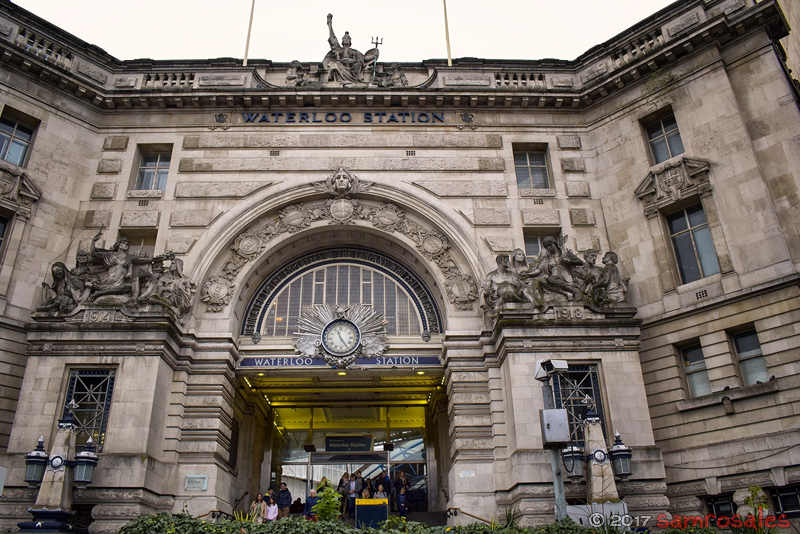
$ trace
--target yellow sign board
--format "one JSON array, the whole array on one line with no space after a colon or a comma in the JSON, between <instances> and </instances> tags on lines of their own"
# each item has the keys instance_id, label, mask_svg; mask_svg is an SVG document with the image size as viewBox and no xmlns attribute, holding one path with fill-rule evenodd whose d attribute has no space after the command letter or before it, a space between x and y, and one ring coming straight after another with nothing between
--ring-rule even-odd
<instances>
[{"instance_id":1,"label":"yellow sign board","mask_svg":"<svg viewBox=\"0 0 800 534\"><path fill-rule=\"evenodd\" d=\"M356 498L356 505L379 505L383 504L388 506L388 499L370 499Z\"/></svg>"}]
</instances>

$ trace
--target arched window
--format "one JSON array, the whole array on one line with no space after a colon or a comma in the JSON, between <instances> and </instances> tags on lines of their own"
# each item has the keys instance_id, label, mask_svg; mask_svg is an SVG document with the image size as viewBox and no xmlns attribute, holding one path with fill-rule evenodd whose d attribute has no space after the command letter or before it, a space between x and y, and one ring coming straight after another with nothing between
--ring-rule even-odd
<instances>
[{"instance_id":1,"label":"arched window","mask_svg":"<svg viewBox=\"0 0 800 534\"><path fill-rule=\"evenodd\" d=\"M341 263L309 270L288 283L269 305L263 328L263 337L283 337L292 336L297 330L298 319L306 307L315 304L371 304L375 310L385 315L387 335L408 336L421 334L421 322L419 313L405 289L388 276L373 268L361 265Z\"/></svg>"}]
</instances>

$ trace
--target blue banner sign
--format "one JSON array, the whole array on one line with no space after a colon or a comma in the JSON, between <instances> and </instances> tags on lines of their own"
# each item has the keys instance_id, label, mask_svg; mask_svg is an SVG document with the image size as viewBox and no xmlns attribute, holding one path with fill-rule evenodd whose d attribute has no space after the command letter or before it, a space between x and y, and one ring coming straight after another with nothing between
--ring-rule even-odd
<instances>
[{"instance_id":1,"label":"blue banner sign","mask_svg":"<svg viewBox=\"0 0 800 534\"><path fill-rule=\"evenodd\" d=\"M368 452L372 451L373 445L373 435L326 435L325 442L325 452Z\"/></svg>"},{"instance_id":2,"label":"blue banner sign","mask_svg":"<svg viewBox=\"0 0 800 534\"><path fill-rule=\"evenodd\" d=\"M299 356L293 357L271 357L246 357L241 360L240 367L255 368L281 368L304 367L314 367L327 368L332 367L322 358L312 358ZM424 356L382 356L373 359L369 358L358 358L353 365L381 368L379 367L403 367L434 366L441 367L441 363L438 357Z\"/></svg>"}]
</instances>

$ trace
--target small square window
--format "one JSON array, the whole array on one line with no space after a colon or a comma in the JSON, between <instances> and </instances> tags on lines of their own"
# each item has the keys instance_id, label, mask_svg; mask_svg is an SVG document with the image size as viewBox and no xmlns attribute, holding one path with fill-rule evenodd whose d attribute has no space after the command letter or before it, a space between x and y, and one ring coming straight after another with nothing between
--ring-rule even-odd
<instances>
[{"instance_id":1,"label":"small square window","mask_svg":"<svg viewBox=\"0 0 800 534\"><path fill-rule=\"evenodd\" d=\"M142 153L139 165L134 189L139 190L165 190L169 169L171 156L171 152L155 152L153 153Z\"/></svg>"},{"instance_id":2,"label":"small square window","mask_svg":"<svg viewBox=\"0 0 800 534\"><path fill-rule=\"evenodd\" d=\"M546 154L544 151L514 151L514 161L517 184L519 189L546 189L550 188L548 173Z\"/></svg>"},{"instance_id":3,"label":"small square window","mask_svg":"<svg viewBox=\"0 0 800 534\"><path fill-rule=\"evenodd\" d=\"M14 115L5 110L0 118L0 159L17 166L23 166L26 162L33 139L36 126L17 119Z\"/></svg>"},{"instance_id":4,"label":"small square window","mask_svg":"<svg viewBox=\"0 0 800 534\"><path fill-rule=\"evenodd\" d=\"M766 382L769 380L769 374L762 353L756 330L752 330L738 334L732 336L734 347L738 360L745 386Z\"/></svg>"},{"instance_id":5,"label":"small square window","mask_svg":"<svg viewBox=\"0 0 800 534\"><path fill-rule=\"evenodd\" d=\"M666 217L667 224L681 277L683 283L689 283L716 274L720 272L719 266L713 242L703 209L701 204L697 204Z\"/></svg>"},{"instance_id":6,"label":"small square window","mask_svg":"<svg viewBox=\"0 0 800 534\"><path fill-rule=\"evenodd\" d=\"M660 163L685 152L676 120L674 115L670 115L645 126L649 144L653 158L656 164Z\"/></svg>"},{"instance_id":7,"label":"small square window","mask_svg":"<svg viewBox=\"0 0 800 534\"><path fill-rule=\"evenodd\" d=\"M733 517L738 508L731 495L725 496L706 497L706 503L709 513L714 515L717 517ZM716 525L716 521L712 520L711 522Z\"/></svg>"},{"instance_id":8,"label":"small square window","mask_svg":"<svg viewBox=\"0 0 800 534\"><path fill-rule=\"evenodd\" d=\"M681 352L684 364L685 374L691 397L694 398L710 394L712 393L709 377L701 345L697 345L684 348Z\"/></svg>"}]
</instances>

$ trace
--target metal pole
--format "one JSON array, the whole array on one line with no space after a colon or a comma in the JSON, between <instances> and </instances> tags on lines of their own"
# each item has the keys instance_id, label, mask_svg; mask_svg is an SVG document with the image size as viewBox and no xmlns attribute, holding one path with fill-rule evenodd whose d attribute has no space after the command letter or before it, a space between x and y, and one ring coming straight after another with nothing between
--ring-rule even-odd
<instances>
[{"instance_id":1,"label":"metal pole","mask_svg":"<svg viewBox=\"0 0 800 534\"><path fill-rule=\"evenodd\" d=\"M452 62L450 46L449 32L447 12L446 4L446 0L443 0L444 8L444 16L446 36L447 50L448 62L448 66L452 66Z\"/></svg>"},{"instance_id":2,"label":"metal pole","mask_svg":"<svg viewBox=\"0 0 800 534\"><path fill-rule=\"evenodd\" d=\"M550 449L551 462L555 499L555 507L556 517L558 521L562 521L567 518L566 501L560 451L556 449ZM547 381L543 381L543 401L544 409L555 409L553 391L549 378Z\"/></svg>"},{"instance_id":3,"label":"metal pole","mask_svg":"<svg viewBox=\"0 0 800 534\"><path fill-rule=\"evenodd\" d=\"M250 17L249 21L247 37L245 50L244 54L243 67L247 66L249 48L251 32L254 12L255 0L252 0Z\"/></svg>"}]
</instances>

